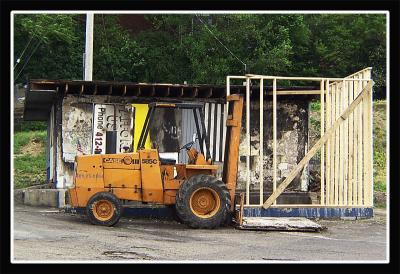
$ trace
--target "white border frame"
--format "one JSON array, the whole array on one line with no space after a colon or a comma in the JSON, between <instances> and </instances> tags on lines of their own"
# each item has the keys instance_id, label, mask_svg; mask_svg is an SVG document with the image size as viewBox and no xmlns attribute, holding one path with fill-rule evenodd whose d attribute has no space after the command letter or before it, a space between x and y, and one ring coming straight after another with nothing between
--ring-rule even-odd
<instances>
[{"instance_id":1,"label":"white border frame","mask_svg":"<svg viewBox=\"0 0 400 274\"><path fill-rule=\"evenodd\" d=\"M390 119L389 114L390 108L387 102L386 124L387 129L386 138L387 144L386 151L387 155L386 162L387 197L386 216L386 260L326 260L286 261L280 260L276 261L250 260L245 260L239 261L235 260L217 261L204 260L194 261L171 260L153 261L124 260L118 261L112 260L96 261L78 260L74 261L62 260L33 261L25 260L14 260L14 248L13 244L14 234L14 202L13 179L11 179L10 194L10 203L11 213L10 220L11 230L10 245L11 249L10 256L11 263L32 263L36 264L45 263L82 263L103 264L113 263L117 264L124 263L138 263L142 264L155 263L159 264L170 263L221 263L228 264L247 263L280 264L283 262L289 264L316 263L315 264L337 263L344 264L353 263L357 264L374 263L389 263L390 253L389 245L390 241L390 203L389 199L390 187L390 176L389 172L390 168L389 158L390 152L390 145L389 141L390 131L389 123ZM14 75L13 71L14 57L14 47L13 43L14 31L14 14L85 14L88 12L95 14L198 14L202 13L211 14L386 14L386 63L387 101L390 102L390 94L389 79L390 69L389 65L390 49L390 38L389 33L390 19L390 15L388 11L376 11L372 10L364 11L337 11L331 10L320 12L312 11L308 10L304 11L250 11L211 11L207 10L191 11L175 11L171 10L161 11L149 11L145 10L141 11L86 11L82 10L70 11L58 11L52 10L36 11L23 10L19 11L12 11L10 21L10 47L11 51L10 58L10 71L11 95L14 95ZM10 96L10 103L11 109L10 114L10 141L11 139L10 154L10 174L13 174L14 167L13 156L13 150L14 142L13 138L14 126L14 96Z\"/></svg>"}]
</instances>

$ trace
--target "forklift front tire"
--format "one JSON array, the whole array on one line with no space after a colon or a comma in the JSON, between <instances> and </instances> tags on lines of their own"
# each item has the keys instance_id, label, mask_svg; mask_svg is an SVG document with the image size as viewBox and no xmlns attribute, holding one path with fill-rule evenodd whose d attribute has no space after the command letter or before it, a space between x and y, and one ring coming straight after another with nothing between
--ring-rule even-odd
<instances>
[{"instance_id":1,"label":"forklift front tire","mask_svg":"<svg viewBox=\"0 0 400 274\"><path fill-rule=\"evenodd\" d=\"M119 220L121 216L121 204L118 198L113 194L109 192L98 192L90 198L86 208L86 214L89 220L92 224L106 226L112 226L116 224Z\"/></svg>"},{"instance_id":2,"label":"forklift front tire","mask_svg":"<svg viewBox=\"0 0 400 274\"><path fill-rule=\"evenodd\" d=\"M183 223L193 228L204 228L209 229L223 226L229 216L230 207L231 205L230 196L225 184L214 177L209 175L196 175L191 177L182 184L176 195L176 212Z\"/></svg>"}]
</instances>

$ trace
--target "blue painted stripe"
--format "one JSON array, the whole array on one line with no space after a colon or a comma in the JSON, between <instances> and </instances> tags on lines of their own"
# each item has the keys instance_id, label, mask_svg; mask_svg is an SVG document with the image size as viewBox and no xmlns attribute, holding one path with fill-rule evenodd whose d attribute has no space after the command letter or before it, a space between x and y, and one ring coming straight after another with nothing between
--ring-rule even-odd
<instances>
[{"instance_id":1,"label":"blue painted stripe","mask_svg":"<svg viewBox=\"0 0 400 274\"><path fill-rule=\"evenodd\" d=\"M122 216L127 217L135 217L156 218L163 218L172 219L173 217L173 213L172 209L165 207L167 208L147 208L149 207L143 208L131 208L125 207L122 211ZM66 208L64 212L71 213L85 214L85 208L80 207L78 208Z\"/></svg>"},{"instance_id":2,"label":"blue painted stripe","mask_svg":"<svg viewBox=\"0 0 400 274\"><path fill-rule=\"evenodd\" d=\"M244 208L244 217L294 217L317 218L325 218L327 219L331 218L354 217L358 219L365 218L373 218L373 208L270 208L266 209L260 208ZM123 208L123 217L134 217L157 218L162 218L171 219L173 215L173 212L171 208L147 208ZM77 208L73 209L66 209L66 212L71 212L75 211L81 214L85 212L85 208Z\"/></svg>"},{"instance_id":3,"label":"blue painted stripe","mask_svg":"<svg viewBox=\"0 0 400 274\"><path fill-rule=\"evenodd\" d=\"M368 218L373 218L373 208L270 208L266 209L262 208L244 208L244 216L249 217L295 217L318 218L338 218L345 217Z\"/></svg>"}]
</instances>

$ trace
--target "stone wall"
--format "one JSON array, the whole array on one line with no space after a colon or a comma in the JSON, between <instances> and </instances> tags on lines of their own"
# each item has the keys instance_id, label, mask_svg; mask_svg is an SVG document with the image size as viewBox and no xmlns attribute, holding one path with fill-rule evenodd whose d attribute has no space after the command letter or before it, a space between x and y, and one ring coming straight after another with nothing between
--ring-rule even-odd
<instances>
[{"instance_id":1,"label":"stone wall","mask_svg":"<svg viewBox=\"0 0 400 274\"><path fill-rule=\"evenodd\" d=\"M277 165L278 169L277 174L277 185L287 177L290 172L304 156L307 146L308 122L308 102L304 100L291 100L289 101L279 100L277 107ZM250 191L259 191L260 174L259 163L260 159L259 154L259 142L260 138L259 119L260 115L259 112L260 106L259 101L252 101L250 108L250 144L251 148L250 157ZM264 138L263 142L264 148L263 158L264 176L264 192L268 192L272 191L273 173L272 167L273 161L273 140L272 131L273 127L272 116L272 102L269 100L264 100ZM246 137L246 109L244 106L244 111L239 152L240 157L239 162L238 183L238 189L246 189L246 156L249 142ZM308 182L306 177L300 173L289 186L287 190L306 191Z\"/></svg>"}]
</instances>

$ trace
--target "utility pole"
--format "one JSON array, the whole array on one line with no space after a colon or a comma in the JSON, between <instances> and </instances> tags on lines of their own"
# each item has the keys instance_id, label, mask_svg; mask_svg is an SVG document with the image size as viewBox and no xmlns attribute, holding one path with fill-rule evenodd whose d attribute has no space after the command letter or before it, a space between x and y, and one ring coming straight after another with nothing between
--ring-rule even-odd
<instances>
[{"instance_id":1,"label":"utility pole","mask_svg":"<svg viewBox=\"0 0 400 274\"><path fill-rule=\"evenodd\" d=\"M93 12L87 12L86 21L86 41L85 45L84 72L84 80L87 81L92 81L93 67L93 32L94 20L94 16Z\"/></svg>"}]
</instances>

